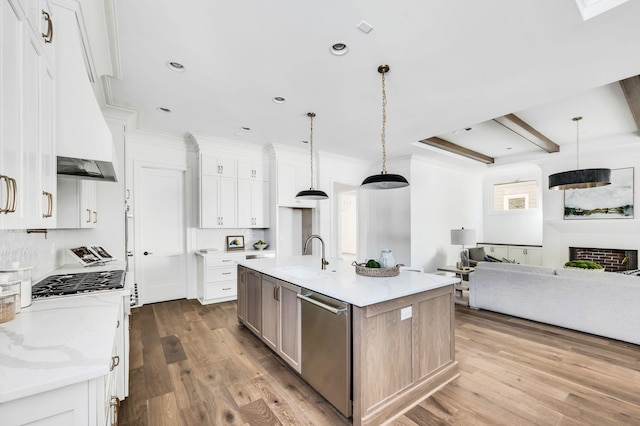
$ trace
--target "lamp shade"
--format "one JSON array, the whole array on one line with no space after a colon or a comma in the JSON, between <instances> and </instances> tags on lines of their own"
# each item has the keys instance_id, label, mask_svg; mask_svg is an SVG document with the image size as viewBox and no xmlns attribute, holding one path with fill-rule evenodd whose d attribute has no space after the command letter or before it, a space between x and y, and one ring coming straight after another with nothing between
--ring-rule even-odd
<instances>
[{"instance_id":1,"label":"lamp shade","mask_svg":"<svg viewBox=\"0 0 640 426\"><path fill-rule=\"evenodd\" d=\"M549 176L549 189L559 190L592 188L602 186L609 185L610 183L611 170L604 168L598 168L596 169L586 169L574 170L553 174Z\"/></svg>"},{"instance_id":2,"label":"lamp shade","mask_svg":"<svg viewBox=\"0 0 640 426\"><path fill-rule=\"evenodd\" d=\"M398 188L405 187L409 185L408 181L403 176L395 174L379 173L381 174L373 175L368 177L362 182L361 187L367 189L393 189Z\"/></svg>"},{"instance_id":3,"label":"lamp shade","mask_svg":"<svg viewBox=\"0 0 640 426\"><path fill-rule=\"evenodd\" d=\"M451 232L451 245L460 245L462 246L467 245L471 245L476 243L476 231L473 229L467 229L461 228L463 229L453 229L449 232Z\"/></svg>"},{"instance_id":4,"label":"lamp shade","mask_svg":"<svg viewBox=\"0 0 640 426\"><path fill-rule=\"evenodd\" d=\"M298 193L295 198L298 199L317 200L326 199L329 197L328 196L324 191L312 189L308 189L310 190L303 190L299 192Z\"/></svg>"}]
</instances>

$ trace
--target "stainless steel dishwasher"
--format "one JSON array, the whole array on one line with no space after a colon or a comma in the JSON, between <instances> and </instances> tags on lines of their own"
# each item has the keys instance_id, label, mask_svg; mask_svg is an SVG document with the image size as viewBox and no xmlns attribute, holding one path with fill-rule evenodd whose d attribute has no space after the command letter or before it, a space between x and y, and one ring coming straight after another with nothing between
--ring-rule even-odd
<instances>
[{"instance_id":1,"label":"stainless steel dishwasher","mask_svg":"<svg viewBox=\"0 0 640 426\"><path fill-rule=\"evenodd\" d=\"M352 413L351 364L351 305L308 290L303 289L298 296L301 300L301 333L301 375L307 382L345 416L350 417Z\"/></svg>"}]
</instances>

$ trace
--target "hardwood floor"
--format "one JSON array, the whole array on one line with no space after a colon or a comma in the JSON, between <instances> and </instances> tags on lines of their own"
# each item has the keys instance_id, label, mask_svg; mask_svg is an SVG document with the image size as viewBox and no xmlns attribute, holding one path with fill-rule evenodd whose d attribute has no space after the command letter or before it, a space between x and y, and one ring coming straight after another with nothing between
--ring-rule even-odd
<instances>
[{"instance_id":1,"label":"hardwood floor","mask_svg":"<svg viewBox=\"0 0 640 426\"><path fill-rule=\"evenodd\" d=\"M640 425L640 346L630 344L484 311L477 311L456 305L456 359L460 362L461 377L396 420L392 425ZM130 396L121 403L120 425L346 425L350 424L248 331L237 324L235 302L204 306L193 300L179 300L134 308L131 320Z\"/></svg>"}]
</instances>

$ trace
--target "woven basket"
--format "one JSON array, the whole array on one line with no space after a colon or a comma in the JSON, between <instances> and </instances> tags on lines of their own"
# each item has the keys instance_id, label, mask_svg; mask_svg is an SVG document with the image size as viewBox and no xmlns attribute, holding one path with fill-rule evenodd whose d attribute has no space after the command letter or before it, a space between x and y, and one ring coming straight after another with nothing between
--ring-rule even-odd
<instances>
[{"instance_id":1,"label":"woven basket","mask_svg":"<svg viewBox=\"0 0 640 426\"><path fill-rule=\"evenodd\" d=\"M399 264L394 267L390 268L370 268L365 266L365 263L359 264L355 261L351 263L356 268L356 274L364 276L373 277L391 277L398 276L400 272L400 265Z\"/></svg>"}]
</instances>

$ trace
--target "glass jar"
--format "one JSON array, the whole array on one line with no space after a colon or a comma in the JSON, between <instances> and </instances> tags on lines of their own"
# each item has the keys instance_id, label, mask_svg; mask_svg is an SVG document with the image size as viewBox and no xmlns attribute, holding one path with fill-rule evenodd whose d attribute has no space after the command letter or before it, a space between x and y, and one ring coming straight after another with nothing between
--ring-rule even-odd
<instances>
[{"instance_id":1,"label":"glass jar","mask_svg":"<svg viewBox=\"0 0 640 426\"><path fill-rule=\"evenodd\" d=\"M0 293L0 323L8 322L14 319L16 311L15 310L17 305L20 305L16 301L16 294L6 294Z\"/></svg>"},{"instance_id":2,"label":"glass jar","mask_svg":"<svg viewBox=\"0 0 640 426\"><path fill-rule=\"evenodd\" d=\"M0 297L6 301L7 306L4 308L9 309L8 303L14 303L10 308L14 314L20 312L20 281L9 281L2 278L9 278L6 274L4 277L0 275ZM12 298L8 296L13 296Z\"/></svg>"},{"instance_id":3,"label":"glass jar","mask_svg":"<svg viewBox=\"0 0 640 426\"><path fill-rule=\"evenodd\" d=\"M382 249L381 254L379 261L381 269L382 268L392 268L396 266L395 260L392 253L391 249Z\"/></svg>"},{"instance_id":4,"label":"glass jar","mask_svg":"<svg viewBox=\"0 0 640 426\"><path fill-rule=\"evenodd\" d=\"M0 283L19 280L20 282L20 289L18 293L19 307L24 308L30 306L32 301L32 280L31 276L32 270L32 266L23 266L18 262L13 262L10 264L0 264Z\"/></svg>"}]
</instances>

